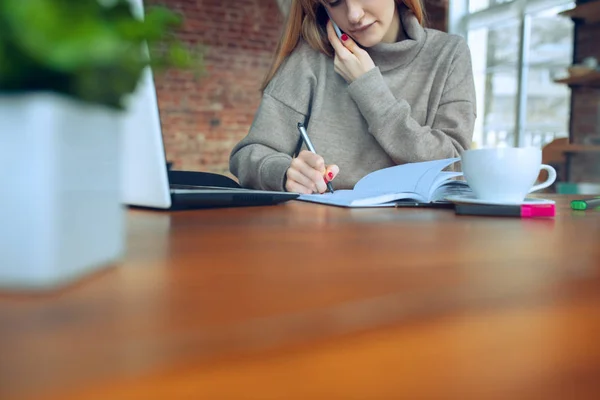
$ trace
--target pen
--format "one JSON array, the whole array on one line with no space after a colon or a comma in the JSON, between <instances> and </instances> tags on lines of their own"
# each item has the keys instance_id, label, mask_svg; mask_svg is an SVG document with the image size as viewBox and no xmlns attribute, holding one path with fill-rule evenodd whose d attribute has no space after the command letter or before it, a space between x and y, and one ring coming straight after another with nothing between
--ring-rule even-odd
<instances>
[{"instance_id":1,"label":"pen","mask_svg":"<svg viewBox=\"0 0 600 400\"><path fill-rule=\"evenodd\" d=\"M600 207L600 197L595 197L597 198L587 199L583 199L575 200L571 201L571 208L574 210L587 210Z\"/></svg>"},{"instance_id":2,"label":"pen","mask_svg":"<svg viewBox=\"0 0 600 400\"><path fill-rule=\"evenodd\" d=\"M310 151L315 154L317 154L317 153L309 138L303 123L299 121L298 125L298 129L300 133L302 138L306 145L309 151ZM330 192L334 193L333 187L331 183L332 182L327 182L327 186Z\"/></svg>"},{"instance_id":3,"label":"pen","mask_svg":"<svg viewBox=\"0 0 600 400\"><path fill-rule=\"evenodd\" d=\"M554 217L556 213L554 204L517 205L482 205L460 204L456 204L455 209L455 214L460 215L498 216L527 218L542 217Z\"/></svg>"}]
</instances>

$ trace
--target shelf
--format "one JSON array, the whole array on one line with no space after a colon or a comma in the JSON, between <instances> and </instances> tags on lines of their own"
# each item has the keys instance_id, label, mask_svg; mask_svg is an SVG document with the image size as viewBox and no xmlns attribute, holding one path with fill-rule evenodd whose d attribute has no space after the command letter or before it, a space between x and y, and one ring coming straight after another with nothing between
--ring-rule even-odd
<instances>
[{"instance_id":1,"label":"shelf","mask_svg":"<svg viewBox=\"0 0 600 400\"><path fill-rule=\"evenodd\" d=\"M600 88L600 71L593 71L586 74L577 76L567 77L569 78L559 79L554 81L555 83L566 84L570 86L583 86L596 87Z\"/></svg>"},{"instance_id":2,"label":"shelf","mask_svg":"<svg viewBox=\"0 0 600 400\"><path fill-rule=\"evenodd\" d=\"M569 144L561 148L560 147L560 152L573 154L574 153L600 153L600 146L596 145Z\"/></svg>"},{"instance_id":3,"label":"shelf","mask_svg":"<svg viewBox=\"0 0 600 400\"><path fill-rule=\"evenodd\" d=\"M564 11L558 14L565 16L575 19L580 19L587 23L593 23L600 22L600 0L596 0L578 5L572 9Z\"/></svg>"}]
</instances>

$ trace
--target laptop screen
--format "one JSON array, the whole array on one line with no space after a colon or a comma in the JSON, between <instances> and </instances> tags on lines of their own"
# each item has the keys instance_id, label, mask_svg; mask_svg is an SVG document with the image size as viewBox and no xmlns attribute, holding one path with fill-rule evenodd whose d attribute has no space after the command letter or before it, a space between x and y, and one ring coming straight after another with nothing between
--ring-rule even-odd
<instances>
[{"instance_id":1,"label":"laptop screen","mask_svg":"<svg viewBox=\"0 0 600 400\"><path fill-rule=\"evenodd\" d=\"M160 118L156 92L151 69L147 68L139 82L136 92L126 100L127 108L122 117L122 129L121 136L122 200L124 204L144 207L167 208L171 207L171 201ZM143 15L143 5L142 0L130 0L138 15Z\"/></svg>"}]
</instances>

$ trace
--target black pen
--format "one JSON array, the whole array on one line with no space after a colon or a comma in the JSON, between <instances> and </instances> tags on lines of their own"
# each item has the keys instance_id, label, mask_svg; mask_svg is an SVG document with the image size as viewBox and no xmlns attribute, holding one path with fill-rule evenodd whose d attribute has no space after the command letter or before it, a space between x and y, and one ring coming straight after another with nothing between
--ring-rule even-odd
<instances>
[{"instance_id":1,"label":"black pen","mask_svg":"<svg viewBox=\"0 0 600 400\"><path fill-rule=\"evenodd\" d=\"M298 129L300 133L302 138L306 145L309 151L310 151L315 154L317 154L317 153L309 138L303 123L299 121L298 125ZM334 194L334 190L332 186L331 182L327 182L327 186L330 192Z\"/></svg>"}]
</instances>

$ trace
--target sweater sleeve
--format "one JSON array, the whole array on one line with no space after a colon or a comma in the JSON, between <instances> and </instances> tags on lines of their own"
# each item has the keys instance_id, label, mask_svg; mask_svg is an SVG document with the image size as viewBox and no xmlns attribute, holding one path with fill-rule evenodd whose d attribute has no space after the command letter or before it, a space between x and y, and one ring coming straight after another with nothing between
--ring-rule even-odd
<instances>
[{"instance_id":1,"label":"sweater sleeve","mask_svg":"<svg viewBox=\"0 0 600 400\"><path fill-rule=\"evenodd\" d=\"M411 105L400 97L395 97L385 82L378 67L374 68L349 85L349 92L367 121L370 132L394 162L398 164L456 157L471 145L476 114L475 105L475 91L469 50L465 41L461 40L454 55L435 117L432 126L421 126L411 115Z\"/></svg>"},{"instance_id":2,"label":"sweater sleeve","mask_svg":"<svg viewBox=\"0 0 600 400\"><path fill-rule=\"evenodd\" d=\"M292 159L291 155L294 150L298 140L297 123L305 121L305 116L286 105L265 92L248 135L233 148L230 158L230 170L237 177L243 187L265 190L285 191L285 174L291 163Z\"/></svg>"},{"instance_id":3,"label":"sweater sleeve","mask_svg":"<svg viewBox=\"0 0 600 400\"><path fill-rule=\"evenodd\" d=\"M315 62L315 52L303 42L298 46L280 67L278 71L263 92L262 99L248 133L232 150L230 157L230 171L236 176L243 187L265 190L285 191L285 175L292 162L292 155L298 142L299 136L297 125L300 121L306 123L316 83L316 78L312 66Z\"/></svg>"}]
</instances>

